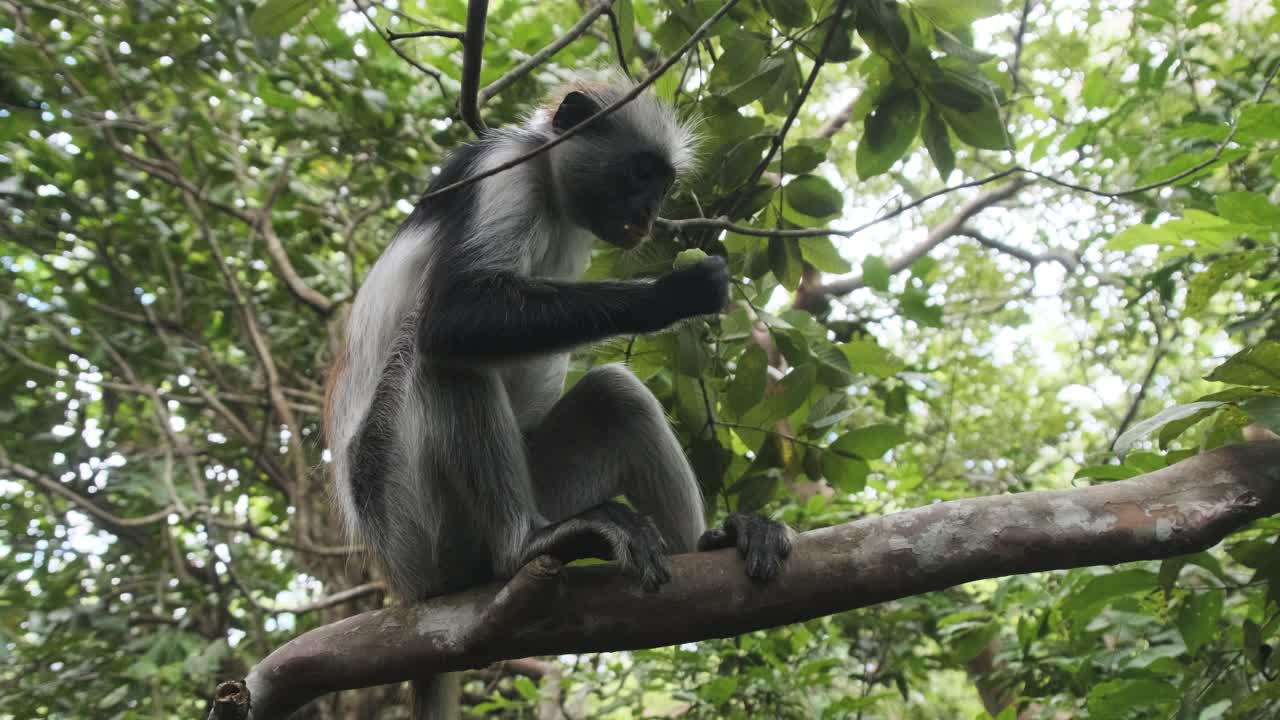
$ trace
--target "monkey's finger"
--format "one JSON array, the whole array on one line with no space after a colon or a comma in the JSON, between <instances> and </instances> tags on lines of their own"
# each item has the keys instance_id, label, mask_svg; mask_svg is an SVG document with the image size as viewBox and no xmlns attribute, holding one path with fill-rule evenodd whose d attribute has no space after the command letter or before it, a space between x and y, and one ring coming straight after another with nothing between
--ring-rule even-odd
<instances>
[{"instance_id":1,"label":"monkey's finger","mask_svg":"<svg viewBox=\"0 0 1280 720\"><path fill-rule=\"evenodd\" d=\"M790 554L791 548L789 533L784 524L766 521L757 526L753 546L752 558L748 561L747 572L751 578L761 581L769 581L778 575L782 569L783 561Z\"/></svg>"},{"instance_id":2,"label":"monkey's finger","mask_svg":"<svg viewBox=\"0 0 1280 720\"><path fill-rule=\"evenodd\" d=\"M734 544L733 538L722 528L713 528L703 533L697 543L697 551L708 551L728 547Z\"/></svg>"}]
</instances>

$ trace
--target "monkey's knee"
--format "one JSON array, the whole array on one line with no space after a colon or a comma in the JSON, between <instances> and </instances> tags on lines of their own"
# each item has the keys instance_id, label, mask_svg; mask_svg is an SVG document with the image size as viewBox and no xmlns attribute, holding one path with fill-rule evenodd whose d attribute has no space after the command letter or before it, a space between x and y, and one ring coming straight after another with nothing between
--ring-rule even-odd
<instances>
[{"instance_id":1,"label":"monkey's knee","mask_svg":"<svg viewBox=\"0 0 1280 720\"><path fill-rule=\"evenodd\" d=\"M573 390L590 396L594 404L610 413L612 422L628 422L651 423L659 420L665 427L666 423L661 405L646 386L625 365L615 363L596 367L586 373Z\"/></svg>"}]
</instances>

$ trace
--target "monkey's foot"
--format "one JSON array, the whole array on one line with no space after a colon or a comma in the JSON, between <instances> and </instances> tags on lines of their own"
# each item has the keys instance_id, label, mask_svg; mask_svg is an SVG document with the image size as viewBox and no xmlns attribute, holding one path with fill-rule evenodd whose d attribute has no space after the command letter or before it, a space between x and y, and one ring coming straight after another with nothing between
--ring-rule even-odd
<instances>
[{"instance_id":1,"label":"monkey's foot","mask_svg":"<svg viewBox=\"0 0 1280 720\"><path fill-rule=\"evenodd\" d=\"M746 574L755 581L767 582L777 576L791 551L791 529L785 524L748 513L733 513L728 516L721 527L709 530L702 535L697 544L697 550L704 551L736 546L745 563Z\"/></svg>"},{"instance_id":2,"label":"monkey's foot","mask_svg":"<svg viewBox=\"0 0 1280 720\"><path fill-rule=\"evenodd\" d=\"M617 561L623 574L638 578L646 592L653 592L671 579L667 543L651 519L620 503L607 502L558 523L544 528L536 533L525 555L526 561L538 555L548 554L564 562L590 557L594 557Z\"/></svg>"}]
</instances>

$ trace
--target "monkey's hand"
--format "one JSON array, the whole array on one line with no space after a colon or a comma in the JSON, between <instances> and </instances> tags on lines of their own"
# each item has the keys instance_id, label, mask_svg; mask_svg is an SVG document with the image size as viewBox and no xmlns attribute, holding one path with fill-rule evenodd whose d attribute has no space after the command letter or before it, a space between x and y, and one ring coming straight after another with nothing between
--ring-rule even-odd
<instances>
[{"instance_id":1,"label":"monkey's hand","mask_svg":"<svg viewBox=\"0 0 1280 720\"><path fill-rule=\"evenodd\" d=\"M729 304L729 276L724 260L716 255L703 260L677 269L658 279L654 285L655 299L663 307L668 309L672 322L690 317L719 313Z\"/></svg>"},{"instance_id":2,"label":"monkey's hand","mask_svg":"<svg viewBox=\"0 0 1280 720\"><path fill-rule=\"evenodd\" d=\"M754 580L766 582L777 576L791 551L791 529L785 524L748 513L733 513L728 516L721 527L706 531L698 541L697 550L703 551L735 546L745 562L747 575Z\"/></svg>"},{"instance_id":3,"label":"monkey's hand","mask_svg":"<svg viewBox=\"0 0 1280 720\"><path fill-rule=\"evenodd\" d=\"M564 562L591 557L617 561L623 573L639 579L646 592L653 592L670 580L669 555L666 542L651 519L622 504L610 501L536 532L526 550L523 562L527 562L539 555L550 555Z\"/></svg>"}]
</instances>

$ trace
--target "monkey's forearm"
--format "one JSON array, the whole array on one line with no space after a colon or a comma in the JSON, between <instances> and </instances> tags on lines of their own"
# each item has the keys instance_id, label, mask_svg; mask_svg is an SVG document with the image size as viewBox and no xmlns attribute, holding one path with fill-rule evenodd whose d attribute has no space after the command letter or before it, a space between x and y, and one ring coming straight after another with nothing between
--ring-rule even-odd
<instances>
[{"instance_id":1,"label":"monkey's forearm","mask_svg":"<svg viewBox=\"0 0 1280 720\"><path fill-rule=\"evenodd\" d=\"M420 347L427 355L485 361L560 351L616 335L657 331L681 318L674 298L661 296L656 285L649 281L568 283L508 275L468 281L460 278L436 303L420 325Z\"/></svg>"}]
</instances>

